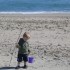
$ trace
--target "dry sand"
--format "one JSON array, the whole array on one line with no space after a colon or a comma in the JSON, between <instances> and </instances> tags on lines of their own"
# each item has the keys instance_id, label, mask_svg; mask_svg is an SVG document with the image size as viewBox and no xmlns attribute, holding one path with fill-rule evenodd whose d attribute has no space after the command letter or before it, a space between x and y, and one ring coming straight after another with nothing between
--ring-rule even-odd
<instances>
[{"instance_id":1,"label":"dry sand","mask_svg":"<svg viewBox=\"0 0 70 70\"><path fill-rule=\"evenodd\" d=\"M31 54L29 55L34 57L34 63L30 64L28 62L28 69L26 70L44 70L42 69L47 70L70 70L70 15L69 13L67 14L34 14L36 15L32 14L33 15L29 14L28 15L18 14L12 14L14 15L6 14L0 14L0 70L4 70L8 70L7 68L3 69L5 68L3 67L9 67L9 62L10 64L10 67L16 67L17 63L17 58L16 60L17 54L17 49L15 49L15 51L13 51L14 49L15 47L15 43L16 43L20 33L22 27L22 29L23 29L21 34L20 37L22 37L22 36L25 31L30 32L31 36L31 39L29 41L31 53ZM12 59L11 64L10 62L11 56L12 56ZM15 53L13 55L13 57L12 55L13 52ZM21 63L21 67L23 64L24 63ZM24 69L20 69L18 70L22 70ZM12 70L14 69L9 69Z\"/></svg>"}]
</instances>

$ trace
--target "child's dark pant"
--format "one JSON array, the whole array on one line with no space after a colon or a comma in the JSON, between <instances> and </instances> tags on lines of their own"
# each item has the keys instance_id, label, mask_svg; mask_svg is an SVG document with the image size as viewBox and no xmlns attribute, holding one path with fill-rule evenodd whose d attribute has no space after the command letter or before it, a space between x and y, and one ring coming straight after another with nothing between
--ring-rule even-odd
<instances>
[{"instance_id":1,"label":"child's dark pant","mask_svg":"<svg viewBox=\"0 0 70 70\"><path fill-rule=\"evenodd\" d=\"M21 61L27 62L28 60L28 55L26 54L18 54L17 61L19 62L23 62Z\"/></svg>"}]
</instances>

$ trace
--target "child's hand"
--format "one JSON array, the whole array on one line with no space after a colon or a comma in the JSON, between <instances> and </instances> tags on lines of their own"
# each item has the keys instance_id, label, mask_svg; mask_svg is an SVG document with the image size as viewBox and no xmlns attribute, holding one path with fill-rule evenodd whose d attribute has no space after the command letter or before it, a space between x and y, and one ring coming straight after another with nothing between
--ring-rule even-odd
<instances>
[{"instance_id":1,"label":"child's hand","mask_svg":"<svg viewBox=\"0 0 70 70\"><path fill-rule=\"evenodd\" d=\"M17 48L21 47L17 44L16 43L16 48Z\"/></svg>"},{"instance_id":2,"label":"child's hand","mask_svg":"<svg viewBox=\"0 0 70 70\"><path fill-rule=\"evenodd\" d=\"M28 50L28 56L30 54L30 50Z\"/></svg>"}]
</instances>

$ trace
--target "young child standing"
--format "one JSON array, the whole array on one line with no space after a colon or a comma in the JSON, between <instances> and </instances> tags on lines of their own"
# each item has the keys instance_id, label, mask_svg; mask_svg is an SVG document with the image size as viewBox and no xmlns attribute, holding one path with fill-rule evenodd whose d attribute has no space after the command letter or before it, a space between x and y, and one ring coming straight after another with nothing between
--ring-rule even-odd
<instances>
[{"instance_id":1,"label":"young child standing","mask_svg":"<svg viewBox=\"0 0 70 70\"><path fill-rule=\"evenodd\" d=\"M27 64L26 64L28 60L28 56L30 52L29 48L29 44L28 44L27 40L31 38L30 37L29 33L25 32L23 35L23 38L20 38L20 39L16 47L18 48L18 57L17 58L18 64L16 68L16 69L20 68L20 64L23 60L24 61L24 65L23 68L27 68Z\"/></svg>"}]
</instances>

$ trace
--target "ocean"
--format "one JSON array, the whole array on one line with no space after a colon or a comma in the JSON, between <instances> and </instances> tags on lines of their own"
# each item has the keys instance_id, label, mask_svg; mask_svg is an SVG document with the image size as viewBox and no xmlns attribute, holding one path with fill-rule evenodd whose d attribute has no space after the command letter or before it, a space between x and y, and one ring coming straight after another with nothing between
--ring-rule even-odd
<instances>
[{"instance_id":1,"label":"ocean","mask_svg":"<svg viewBox=\"0 0 70 70\"><path fill-rule=\"evenodd\" d=\"M24 12L29 13L27 12L36 13L40 12L38 13L49 12L70 12L70 0L0 0L0 12L3 13L9 13L7 12L12 13L10 12L14 13L19 12L19 13Z\"/></svg>"}]
</instances>

